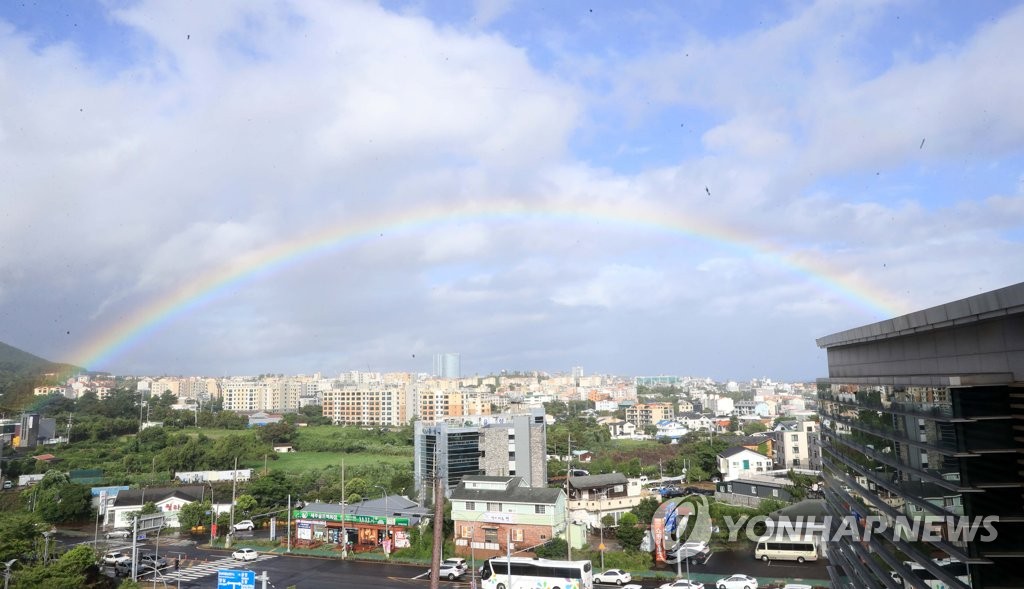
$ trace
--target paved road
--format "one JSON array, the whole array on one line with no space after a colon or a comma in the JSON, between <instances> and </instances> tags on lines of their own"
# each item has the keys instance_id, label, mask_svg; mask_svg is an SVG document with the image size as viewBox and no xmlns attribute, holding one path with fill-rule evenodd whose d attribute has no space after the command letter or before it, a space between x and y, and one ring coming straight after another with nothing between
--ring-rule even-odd
<instances>
[{"instance_id":1,"label":"paved road","mask_svg":"<svg viewBox=\"0 0 1024 589\"><path fill-rule=\"evenodd\" d=\"M160 538L158 553L172 561L176 557L180 559L180 586L184 588L215 587L216 571L223 569L250 569L258 572L267 571L274 587L297 585L300 589L335 585L342 581L389 588L419 587L426 583L423 566L351 561L293 555L262 554L256 562L244 563L230 559L230 551L200 549L195 545L204 538L172 534ZM737 573L753 575L765 582L780 580L826 580L826 561L799 564L792 562L765 563L755 560L749 552L724 552L718 551L703 565L690 565L690 577L708 584L718 578ZM58 532L57 539L66 547L81 543L93 543L92 534L73 532ZM662 575L661 579L645 578L635 580L646 589L656 588L675 573L675 568L662 566L654 570ZM101 540L97 548L101 551L116 549L131 551L131 542L122 540ZM178 577L170 566L161 576L163 581L172 586L178 586ZM140 543L140 550L151 552L158 551L155 537ZM244 547L247 538L267 535L265 529L262 534L239 533L236 544ZM451 582L443 581L442 587L468 589L468 580ZM680 570L685 577L685 566Z\"/></svg>"}]
</instances>

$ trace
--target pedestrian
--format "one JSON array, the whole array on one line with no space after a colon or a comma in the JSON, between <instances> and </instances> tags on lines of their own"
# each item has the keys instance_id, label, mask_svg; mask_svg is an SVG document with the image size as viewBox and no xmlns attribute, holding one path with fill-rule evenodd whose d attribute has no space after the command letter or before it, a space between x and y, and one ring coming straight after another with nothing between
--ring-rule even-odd
<instances>
[{"instance_id":1,"label":"pedestrian","mask_svg":"<svg viewBox=\"0 0 1024 589\"><path fill-rule=\"evenodd\" d=\"M176 557L174 561L174 569L176 572L179 571L180 567L180 562L178 557Z\"/></svg>"}]
</instances>

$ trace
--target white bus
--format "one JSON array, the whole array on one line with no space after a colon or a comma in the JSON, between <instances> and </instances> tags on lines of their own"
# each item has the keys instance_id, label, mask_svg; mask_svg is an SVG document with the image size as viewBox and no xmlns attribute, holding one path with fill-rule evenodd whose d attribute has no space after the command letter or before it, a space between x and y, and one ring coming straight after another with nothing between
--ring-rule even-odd
<instances>
[{"instance_id":1,"label":"white bus","mask_svg":"<svg viewBox=\"0 0 1024 589\"><path fill-rule=\"evenodd\" d=\"M765 561L776 560L794 560L800 563L817 560L818 552L816 544L811 540L804 540L784 538L763 538L758 541L754 554L755 558Z\"/></svg>"},{"instance_id":2,"label":"white bus","mask_svg":"<svg viewBox=\"0 0 1024 589\"><path fill-rule=\"evenodd\" d=\"M593 572L590 560L576 561L566 561L519 557L492 557L483 564L481 575L481 589L593 589Z\"/></svg>"}]
</instances>

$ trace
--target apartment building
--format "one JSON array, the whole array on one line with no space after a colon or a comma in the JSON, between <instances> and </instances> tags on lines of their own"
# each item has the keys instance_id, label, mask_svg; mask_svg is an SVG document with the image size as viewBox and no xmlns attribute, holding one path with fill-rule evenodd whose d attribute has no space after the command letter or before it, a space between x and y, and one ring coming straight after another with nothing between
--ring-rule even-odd
<instances>
[{"instance_id":1,"label":"apartment building","mask_svg":"<svg viewBox=\"0 0 1024 589\"><path fill-rule=\"evenodd\" d=\"M640 429L666 420L670 421L674 419L674 409L671 403L664 402L656 403L637 404L626 409L625 414L625 419Z\"/></svg>"},{"instance_id":2,"label":"apartment building","mask_svg":"<svg viewBox=\"0 0 1024 589\"><path fill-rule=\"evenodd\" d=\"M915 571L923 571L948 588L1024 587L1024 499L1024 450L1022 402L1024 388L1024 283L1019 284L819 338L816 343L827 351L828 377L818 381L825 502L834 520L852 514L892 519L909 514L918 525L924 517L930 533L907 538L875 533L868 542L846 535L829 546L830 574L833 586L859 587L891 586L893 577L910 581L916 587L926 586ZM986 517L995 533L968 541L956 529L961 514L969 522ZM957 562L964 574L949 572L947 562Z\"/></svg>"},{"instance_id":3,"label":"apartment building","mask_svg":"<svg viewBox=\"0 0 1024 589\"><path fill-rule=\"evenodd\" d=\"M776 468L785 469L796 468L817 470L821 468L819 423L812 421L793 421L780 423L773 432Z\"/></svg>"},{"instance_id":4,"label":"apartment building","mask_svg":"<svg viewBox=\"0 0 1024 589\"><path fill-rule=\"evenodd\" d=\"M321 393L322 415L331 419L334 424L364 425L371 426L397 426L406 425L410 419L409 410L412 400L412 387L390 384L379 381L374 383L362 384L335 383L332 388Z\"/></svg>"}]
</instances>

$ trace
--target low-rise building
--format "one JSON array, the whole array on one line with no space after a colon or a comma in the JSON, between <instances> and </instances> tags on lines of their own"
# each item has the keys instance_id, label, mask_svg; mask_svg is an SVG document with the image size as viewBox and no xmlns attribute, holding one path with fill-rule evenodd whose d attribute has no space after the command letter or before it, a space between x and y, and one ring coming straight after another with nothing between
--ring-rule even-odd
<instances>
[{"instance_id":1,"label":"low-rise building","mask_svg":"<svg viewBox=\"0 0 1024 589\"><path fill-rule=\"evenodd\" d=\"M554 538L565 536L567 503L565 494L561 488L529 487L520 476L465 476L451 494L452 509L451 516L454 522L456 553L463 557L472 554L478 558L529 550ZM584 536L582 528L570 534L573 547L583 547Z\"/></svg>"},{"instance_id":2,"label":"low-rise building","mask_svg":"<svg viewBox=\"0 0 1024 589\"><path fill-rule=\"evenodd\" d=\"M132 515L142 509L145 504L152 503L165 517L165 526L170 527L178 527L178 515L184 505L205 500L206 486L183 486L168 488L147 488L119 491L112 505L105 512L104 526L111 525L115 528L130 528L132 524ZM227 502L218 502L213 505L214 511L219 514L231 510L230 497Z\"/></svg>"},{"instance_id":3,"label":"low-rise building","mask_svg":"<svg viewBox=\"0 0 1024 589\"><path fill-rule=\"evenodd\" d=\"M308 503L300 509L293 510L294 537L298 546L321 544L333 545L340 549L347 540L350 549L359 552L381 549L389 552L410 546L409 531L430 515L426 508L400 495L388 496L346 505L335 503Z\"/></svg>"},{"instance_id":4,"label":"low-rise building","mask_svg":"<svg viewBox=\"0 0 1024 589\"><path fill-rule=\"evenodd\" d=\"M748 475L763 473L772 470L772 459L767 456L741 446L735 446L724 451L717 456L719 472L721 473L723 481L735 480Z\"/></svg>"},{"instance_id":5,"label":"low-rise building","mask_svg":"<svg viewBox=\"0 0 1024 589\"><path fill-rule=\"evenodd\" d=\"M590 528L604 528L603 520L605 516L612 516L612 526L617 525L622 514L631 511L643 499L643 489L639 479L629 479L622 473L605 474L584 476L573 476L568 478L570 520L575 521L585 521Z\"/></svg>"}]
</instances>

